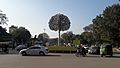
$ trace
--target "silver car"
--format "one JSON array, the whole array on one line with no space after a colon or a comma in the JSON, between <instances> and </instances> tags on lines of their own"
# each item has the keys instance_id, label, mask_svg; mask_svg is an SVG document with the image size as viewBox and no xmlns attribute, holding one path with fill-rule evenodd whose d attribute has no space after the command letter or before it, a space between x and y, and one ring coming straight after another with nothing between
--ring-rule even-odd
<instances>
[{"instance_id":1,"label":"silver car","mask_svg":"<svg viewBox=\"0 0 120 68\"><path fill-rule=\"evenodd\" d=\"M32 46L26 49L22 49L19 53L23 55L21 56L30 55L47 55L48 53L48 48L43 46Z\"/></svg>"}]
</instances>

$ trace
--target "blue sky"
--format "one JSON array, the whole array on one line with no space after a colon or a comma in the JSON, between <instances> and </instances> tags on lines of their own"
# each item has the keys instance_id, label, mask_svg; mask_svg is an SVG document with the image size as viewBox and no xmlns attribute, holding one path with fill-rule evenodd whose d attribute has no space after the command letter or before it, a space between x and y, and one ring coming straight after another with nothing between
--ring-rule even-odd
<instances>
[{"instance_id":1,"label":"blue sky","mask_svg":"<svg viewBox=\"0 0 120 68\"><path fill-rule=\"evenodd\" d=\"M20 26L18 27L22 26L29 30L31 32L32 36L37 35L44 32L43 28L44 29L46 29L45 32L51 37L58 37L58 32L57 32L50 30L48 24L50 17L58 13L61 13L69 17L69 18L71 22L71 26L69 30L67 31L73 31L73 33L77 34L81 34L79 33L83 32L83 28L91 23L92 23L92 19L96 17L96 15L98 15L106 8L104 7L110 6L119 2L118 0L0 0L0 10L2 10L7 16L9 20L8 25L4 27L8 28L8 27L12 26L10 25ZM62 32L60 33L65 33L63 32Z\"/></svg>"}]
</instances>

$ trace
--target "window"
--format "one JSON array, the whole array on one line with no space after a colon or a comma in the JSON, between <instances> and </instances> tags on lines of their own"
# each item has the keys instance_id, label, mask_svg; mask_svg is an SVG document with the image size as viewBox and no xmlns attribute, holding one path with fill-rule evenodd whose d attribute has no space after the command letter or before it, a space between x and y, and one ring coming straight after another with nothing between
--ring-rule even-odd
<instances>
[{"instance_id":1,"label":"window","mask_svg":"<svg viewBox=\"0 0 120 68\"><path fill-rule=\"evenodd\" d=\"M31 47L28 49L42 49L39 47Z\"/></svg>"}]
</instances>

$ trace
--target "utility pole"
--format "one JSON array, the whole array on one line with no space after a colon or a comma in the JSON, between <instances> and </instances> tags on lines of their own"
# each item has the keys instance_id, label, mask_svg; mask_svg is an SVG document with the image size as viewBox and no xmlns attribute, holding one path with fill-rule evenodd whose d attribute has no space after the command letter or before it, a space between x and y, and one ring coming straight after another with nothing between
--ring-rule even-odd
<instances>
[{"instance_id":1,"label":"utility pole","mask_svg":"<svg viewBox=\"0 0 120 68\"><path fill-rule=\"evenodd\" d=\"M44 29L44 34L46 30L44 27L43 31Z\"/></svg>"}]
</instances>

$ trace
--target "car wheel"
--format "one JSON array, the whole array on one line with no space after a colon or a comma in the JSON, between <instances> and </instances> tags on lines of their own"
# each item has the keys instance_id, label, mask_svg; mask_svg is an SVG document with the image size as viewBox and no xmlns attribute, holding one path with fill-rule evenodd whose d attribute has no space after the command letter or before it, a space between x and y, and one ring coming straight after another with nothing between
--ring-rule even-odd
<instances>
[{"instance_id":1,"label":"car wheel","mask_svg":"<svg viewBox=\"0 0 120 68\"><path fill-rule=\"evenodd\" d=\"M39 52L39 56L40 55L44 56L45 55L44 52L40 51L42 52Z\"/></svg>"},{"instance_id":2,"label":"car wheel","mask_svg":"<svg viewBox=\"0 0 120 68\"><path fill-rule=\"evenodd\" d=\"M26 53L26 52L22 52L22 56L28 55Z\"/></svg>"}]
</instances>

